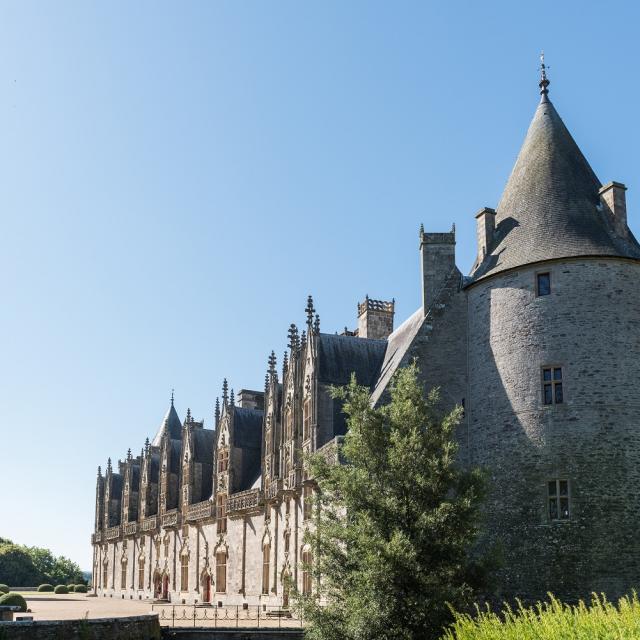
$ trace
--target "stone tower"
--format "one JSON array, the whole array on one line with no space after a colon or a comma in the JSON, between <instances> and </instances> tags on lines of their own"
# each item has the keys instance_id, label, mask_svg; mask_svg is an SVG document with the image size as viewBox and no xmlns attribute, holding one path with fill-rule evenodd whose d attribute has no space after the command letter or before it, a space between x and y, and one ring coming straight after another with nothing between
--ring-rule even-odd
<instances>
[{"instance_id":1,"label":"stone tower","mask_svg":"<svg viewBox=\"0 0 640 640\"><path fill-rule=\"evenodd\" d=\"M637 489L640 472L640 263L640 247L626 225L625 186L615 182L603 188L548 97L548 82L543 64L540 101L497 210L483 209L478 215L478 259L466 287L468 302L468 399L466 405L470 462L488 469L492 488L487 507L487 543L500 546L504 554L502 581L505 597L541 598L548 591L569 599L603 591L612 599L638 585L640 577L640 542L636 533L640 515L640 499Z\"/></svg>"}]
</instances>

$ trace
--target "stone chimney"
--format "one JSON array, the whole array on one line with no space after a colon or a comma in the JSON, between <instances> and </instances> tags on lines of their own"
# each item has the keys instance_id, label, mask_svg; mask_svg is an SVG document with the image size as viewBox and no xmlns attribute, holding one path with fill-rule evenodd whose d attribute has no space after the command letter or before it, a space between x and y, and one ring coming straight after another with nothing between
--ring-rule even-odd
<instances>
[{"instance_id":1,"label":"stone chimney","mask_svg":"<svg viewBox=\"0 0 640 640\"><path fill-rule=\"evenodd\" d=\"M449 233L426 233L421 225L420 232L420 245L423 288L423 308L425 315L444 286L447 280L455 268L455 225Z\"/></svg>"},{"instance_id":2,"label":"stone chimney","mask_svg":"<svg viewBox=\"0 0 640 640\"><path fill-rule=\"evenodd\" d=\"M477 226L477 256L476 265L481 264L487 254L491 251L491 247L495 228L495 224L496 210L485 207L476 214Z\"/></svg>"},{"instance_id":3,"label":"stone chimney","mask_svg":"<svg viewBox=\"0 0 640 640\"><path fill-rule=\"evenodd\" d=\"M386 340L393 331L395 300L390 302L370 299L367 295L362 303L358 303L358 328L357 335L361 338L379 339Z\"/></svg>"},{"instance_id":4,"label":"stone chimney","mask_svg":"<svg viewBox=\"0 0 640 640\"><path fill-rule=\"evenodd\" d=\"M618 182L612 181L599 190L600 199L604 209L610 217L613 223L615 232L622 238L628 238L628 233L626 203L626 186Z\"/></svg>"},{"instance_id":5,"label":"stone chimney","mask_svg":"<svg viewBox=\"0 0 640 640\"><path fill-rule=\"evenodd\" d=\"M245 389L241 389L237 395L236 404L243 408L263 410L264 408L264 392Z\"/></svg>"}]
</instances>

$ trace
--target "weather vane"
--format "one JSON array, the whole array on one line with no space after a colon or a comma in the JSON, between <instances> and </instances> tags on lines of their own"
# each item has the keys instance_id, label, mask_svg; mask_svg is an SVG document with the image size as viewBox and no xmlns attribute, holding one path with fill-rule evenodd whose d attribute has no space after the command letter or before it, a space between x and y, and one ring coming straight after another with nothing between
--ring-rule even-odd
<instances>
[{"instance_id":1,"label":"weather vane","mask_svg":"<svg viewBox=\"0 0 640 640\"><path fill-rule=\"evenodd\" d=\"M550 83L546 75L546 71L549 67L545 64L544 57L544 51L541 51L540 57L541 65L541 78L539 83L541 96L543 96L542 101L544 101L547 99L548 91L548 87Z\"/></svg>"}]
</instances>

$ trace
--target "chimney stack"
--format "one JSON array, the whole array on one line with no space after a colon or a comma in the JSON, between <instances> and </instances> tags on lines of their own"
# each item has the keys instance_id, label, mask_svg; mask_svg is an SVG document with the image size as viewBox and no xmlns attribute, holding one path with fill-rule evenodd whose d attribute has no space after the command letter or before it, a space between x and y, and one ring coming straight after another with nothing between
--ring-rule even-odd
<instances>
[{"instance_id":1,"label":"chimney stack","mask_svg":"<svg viewBox=\"0 0 640 640\"><path fill-rule=\"evenodd\" d=\"M393 330L395 300L390 302L370 299L367 295L362 303L358 303L358 337L362 338L379 339L386 340Z\"/></svg>"},{"instance_id":2,"label":"chimney stack","mask_svg":"<svg viewBox=\"0 0 640 640\"><path fill-rule=\"evenodd\" d=\"M495 228L495 222L496 212L493 208L484 207L476 214L477 226L476 224L477 234L477 256L476 265L481 264L487 254L491 251L491 247Z\"/></svg>"},{"instance_id":3,"label":"chimney stack","mask_svg":"<svg viewBox=\"0 0 640 640\"><path fill-rule=\"evenodd\" d=\"M421 225L420 234L420 245L422 269L423 291L423 310L425 315L445 285L447 280L456 267L455 262L455 225L449 233L425 233Z\"/></svg>"},{"instance_id":4,"label":"chimney stack","mask_svg":"<svg viewBox=\"0 0 640 640\"><path fill-rule=\"evenodd\" d=\"M263 410L264 408L264 392L245 389L241 389L238 393L237 398L237 405L243 408Z\"/></svg>"},{"instance_id":5,"label":"chimney stack","mask_svg":"<svg viewBox=\"0 0 640 640\"><path fill-rule=\"evenodd\" d=\"M626 185L613 181L600 188L599 193L602 205L612 220L615 232L622 238L628 238L628 233L626 203Z\"/></svg>"}]
</instances>

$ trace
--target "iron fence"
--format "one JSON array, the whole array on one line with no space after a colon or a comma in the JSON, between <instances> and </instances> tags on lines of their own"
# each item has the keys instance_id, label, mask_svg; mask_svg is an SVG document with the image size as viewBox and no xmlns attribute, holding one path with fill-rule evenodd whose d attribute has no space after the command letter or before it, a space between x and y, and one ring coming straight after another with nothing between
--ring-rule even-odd
<instances>
[{"instance_id":1,"label":"iron fence","mask_svg":"<svg viewBox=\"0 0 640 640\"><path fill-rule=\"evenodd\" d=\"M160 625L165 626L184 626L220 628L228 627L243 628L301 628L303 624L303 618L291 609L270 607L263 605L243 605L218 607L214 605L179 605L153 603L152 611L158 614Z\"/></svg>"}]
</instances>

